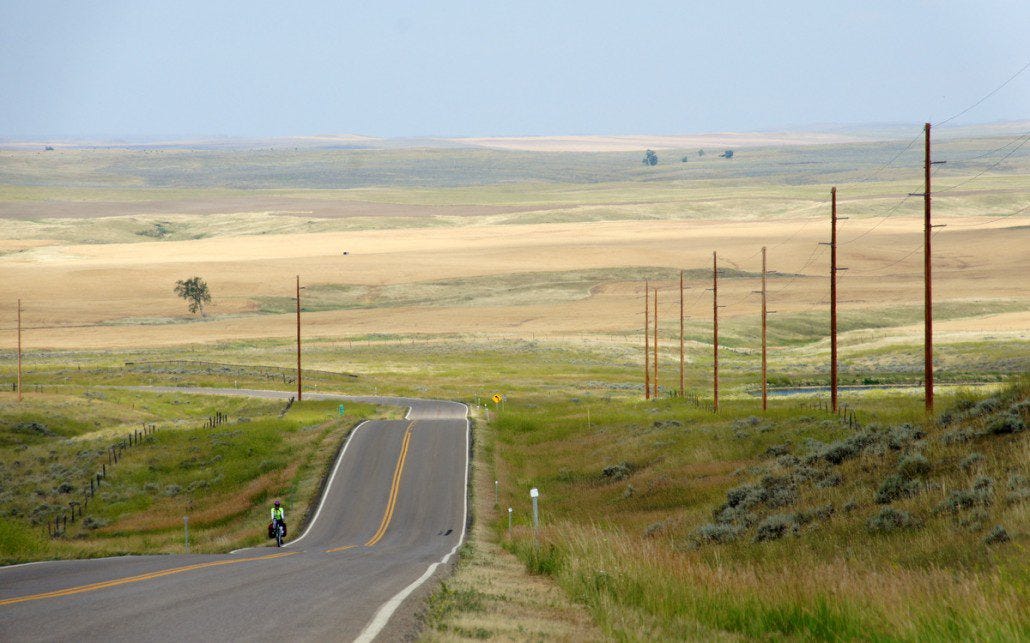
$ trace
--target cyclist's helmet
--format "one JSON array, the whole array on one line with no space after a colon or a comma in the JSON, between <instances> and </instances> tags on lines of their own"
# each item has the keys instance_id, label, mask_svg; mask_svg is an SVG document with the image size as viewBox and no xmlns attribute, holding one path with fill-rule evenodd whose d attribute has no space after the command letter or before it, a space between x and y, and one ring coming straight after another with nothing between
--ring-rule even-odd
<instances>
[{"instance_id":1,"label":"cyclist's helmet","mask_svg":"<svg viewBox=\"0 0 1030 643\"><path fill-rule=\"evenodd\" d=\"M274 503L275 506L278 507L280 506L280 501L278 500L277 499Z\"/></svg>"}]
</instances>

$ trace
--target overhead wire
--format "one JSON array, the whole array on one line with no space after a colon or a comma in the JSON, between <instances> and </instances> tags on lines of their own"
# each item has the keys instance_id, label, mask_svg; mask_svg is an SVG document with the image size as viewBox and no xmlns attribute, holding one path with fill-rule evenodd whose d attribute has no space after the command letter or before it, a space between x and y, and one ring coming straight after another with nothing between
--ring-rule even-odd
<instances>
[{"instance_id":1,"label":"overhead wire","mask_svg":"<svg viewBox=\"0 0 1030 643\"><path fill-rule=\"evenodd\" d=\"M923 244L919 243L917 246L897 259L888 264L880 266L867 270L857 270L853 271L849 270L850 274L858 274L864 276L876 276L875 273L890 268L903 262L913 256L919 251L923 249ZM931 240L937 237L940 231L938 230L931 233Z\"/></svg>"},{"instance_id":2,"label":"overhead wire","mask_svg":"<svg viewBox=\"0 0 1030 643\"><path fill-rule=\"evenodd\" d=\"M949 117L934 124L934 126L939 126L947 123L967 113L977 107L1002 89L1027 70L1030 69L1030 61L1029 61L1014 74L998 86L971 105L957 113Z\"/></svg>"},{"instance_id":3,"label":"overhead wire","mask_svg":"<svg viewBox=\"0 0 1030 643\"><path fill-rule=\"evenodd\" d=\"M975 223L963 224L960 223L956 224L949 224L949 227L976 227L989 224L1016 216L1030 209L1030 204L1015 211L984 221Z\"/></svg>"},{"instance_id":4,"label":"overhead wire","mask_svg":"<svg viewBox=\"0 0 1030 643\"><path fill-rule=\"evenodd\" d=\"M966 159L957 159L957 161L966 162L974 161L983 158L988 157L1008 147L1021 139L1025 136L1030 136L1030 131L1027 131L1020 134L1014 138L1008 141L1003 145L988 151Z\"/></svg>"},{"instance_id":5,"label":"overhead wire","mask_svg":"<svg viewBox=\"0 0 1030 643\"><path fill-rule=\"evenodd\" d=\"M792 271L794 273L790 280L779 288L770 292L770 294L779 294L789 289L798 278L802 276L802 272L810 265L814 262L816 257L825 246L817 244L815 248L804 264L799 268Z\"/></svg>"},{"instance_id":6,"label":"overhead wire","mask_svg":"<svg viewBox=\"0 0 1030 643\"><path fill-rule=\"evenodd\" d=\"M1030 134L1026 134L1022 139L1017 146L1010 151L991 165L985 168L975 175L958 183L947 187L934 190L935 193L947 192L961 186L973 181L989 171L993 169L1016 153L1021 148L1030 140Z\"/></svg>"}]
</instances>

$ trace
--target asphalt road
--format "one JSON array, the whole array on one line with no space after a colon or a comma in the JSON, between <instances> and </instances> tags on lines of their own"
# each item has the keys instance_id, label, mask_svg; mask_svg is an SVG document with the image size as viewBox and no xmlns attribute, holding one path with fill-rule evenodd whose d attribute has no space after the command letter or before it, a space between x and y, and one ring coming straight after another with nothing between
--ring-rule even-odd
<instances>
[{"instance_id":1,"label":"asphalt road","mask_svg":"<svg viewBox=\"0 0 1030 643\"><path fill-rule=\"evenodd\" d=\"M328 486L306 531L282 548L251 548L224 555L133 556L35 563L0 568L0 640L190 640L352 640L393 639L403 635L418 597L440 565L449 560L463 540L467 517L468 445L467 407L458 403L398 398L358 398L311 393L305 399L338 399L410 406L406 420L365 422L353 431L333 469ZM194 393L289 397L281 392L202 389ZM169 387L172 392L186 393L192 390Z\"/></svg>"}]
</instances>

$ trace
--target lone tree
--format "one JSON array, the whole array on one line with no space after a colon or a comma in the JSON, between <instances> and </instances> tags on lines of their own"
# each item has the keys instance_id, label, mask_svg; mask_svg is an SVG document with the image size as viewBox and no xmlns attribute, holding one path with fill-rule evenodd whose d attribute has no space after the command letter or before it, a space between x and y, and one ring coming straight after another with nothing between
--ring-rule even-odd
<instances>
[{"instance_id":1,"label":"lone tree","mask_svg":"<svg viewBox=\"0 0 1030 643\"><path fill-rule=\"evenodd\" d=\"M204 304L211 302L211 297L208 286L202 278L196 276L190 279L177 281L174 290L175 294L187 301L189 311L195 314L199 311L202 317L204 314Z\"/></svg>"},{"instance_id":2,"label":"lone tree","mask_svg":"<svg viewBox=\"0 0 1030 643\"><path fill-rule=\"evenodd\" d=\"M658 161L658 157L654 151L648 148L645 153L642 163L646 165L653 166L657 165Z\"/></svg>"}]
</instances>

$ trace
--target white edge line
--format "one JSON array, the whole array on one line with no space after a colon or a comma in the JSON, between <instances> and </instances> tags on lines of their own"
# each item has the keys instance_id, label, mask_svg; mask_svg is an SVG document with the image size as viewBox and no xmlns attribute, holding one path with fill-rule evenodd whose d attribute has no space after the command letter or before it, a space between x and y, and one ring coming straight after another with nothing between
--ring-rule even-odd
<instances>
[{"instance_id":1,"label":"white edge line","mask_svg":"<svg viewBox=\"0 0 1030 643\"><path fill-rule=\"evenodd\" d=\"M345 453L358 430L371 420L365 420L353 429L348 436L347 440L340 452L338 456L331 475L322 494L318 507L314 516L304 531L298 538L283 545L283 547L290 547L306 537L315 524L318 518L331 489L335 477L343 460Z\"/></svg>"},{"instance_id":2,"label":"white edge line","mask_svg":"<svg viewBox=\"0 0 1030 643\"><path fill-rule=\"evenodd\" d=\"M463 490L464 505L461 532L461 536L457 544L439 561L431 564L421 576L387 601L378 610L370 623L366 626L355 640L355 643L365 643L373 641L380 633L399 606L408 596L429 579L440 565L447 563L464 542L467 528L468 510L468 496L469 470L471 457L469 440L471 428L469 416L469 409L467 404L462 404L465 408L466 416L465 457L466 455L465 482Z\"/></svg>"}]
</instances>

